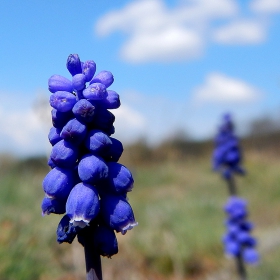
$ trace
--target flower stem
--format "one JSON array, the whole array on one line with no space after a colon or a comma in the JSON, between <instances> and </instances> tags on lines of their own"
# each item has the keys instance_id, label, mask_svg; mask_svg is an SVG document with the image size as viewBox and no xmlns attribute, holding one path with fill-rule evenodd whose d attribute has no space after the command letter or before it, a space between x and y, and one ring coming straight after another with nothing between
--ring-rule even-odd
<instances>
[{"instance_id":1,"label":"flower stem","mask_svg":"<svg viewBox=\"0 0 280 280\"><path fill-rule=\"evenodd\" d=\"M245 280L247 279L246 270L244 264L244 262L241 255L239 254L240 255L236 256L236 263L237 269L240 279L241 280Z\"/></svg>"},{"instance_id":2,"label":"flower stem","mask_svg":"<svg viewBox=\"0 0 280 280\"><path fill-rule=\"evenodd\" d=\"M226 180L228 185L229 194L232 196L233 195L237 195L237 190L236 185L234 179L234 177L232 176Z\"/></svg>"},{"instance_id":3,"label":"flower stem","mask_svg":"<svg viewBox=\"0 0 280 280\"><path fill-rule=\"evenodd\" d=\"M102 273L101 260L100 256L95 249L94 246L92 238L93 237L88 234L87 234L83 237L85 237L84 251L85 253L86 273L87 280L102 280Z\"/></svg>"}]
</instances>

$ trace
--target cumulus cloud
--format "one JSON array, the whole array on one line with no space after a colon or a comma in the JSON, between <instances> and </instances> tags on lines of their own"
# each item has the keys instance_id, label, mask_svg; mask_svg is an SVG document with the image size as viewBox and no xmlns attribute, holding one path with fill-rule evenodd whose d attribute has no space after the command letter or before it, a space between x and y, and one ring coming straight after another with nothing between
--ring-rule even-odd
<instances>
[{"instance_id":1,"label":"cumulus cloud","mask_svg":"<svg viewBox=\"0 0 280 280\"><path fill-rule=\"evenodd\" d=\"M248 14L253 13L253 19L249 18L240 19L242 10L237 1L233 0L183 0L176 6L171 8L166 6L164 0L137 0L129 3L121 9L112 11L106 14L97 21L95 28L97 34L101 36L107 36L114 32L120 31L126 34L126 39L121 47L120 54L123 59L130 62L134 62L161 61L162 62L196 58L202 55L204 50L211 41L224 44L257 44L261 43L266 39L266 35L268 28L268 24L259 16L261 12L271 13L274 12L280 12L280 7L279 0L255 0L245 7L250 10ZM217 20L222 20L219 27L217 27ZM213 33L213 37L208 35Z\"/></svg>"},{"instance_id":2,"label":"cumulus cloud","mask_svg":"<svg viewBox=\"0 0 280 280\"><path fill-rule=\"evenodd\" d=\"M250 5L251 10L258 13L264 13L268 14L272 13L276 13L280 12L280 1L278 0L253 0Z\"/></svg>"},{"instance_id":3,"label":"cumulus cloud","mask_svg":"<svg viewBox=\"0 0 280 280\"><path fill-rule=\"evenodd\" d=\"M111 112L115 115L116 119L114 123L115 130L115 134L112 136L118 138L123 142L126 143L129 143L134 141L143 135L145 131L146 119L144 115L135 109L128 105L122 103L121 107L116 110L111 110Z\"/></svg>"},{"instance_id":4,"label":"cumulus cloud","mask_svg":"<svg viewBox=\"0 0 280 280\"><path fill-rule=\"evenodd\" d=\"M21 156L23 155L41 153L46 153L47 149L47 133L37 115L33 111L29 109L20 111L11 111L7 112L2 108L0 108L0 120L1 131L0 133L2 141L1 150L5 150L8 152L16 153Z\"/></svg>"},{"instance_id":5,"label":"cumulus cloud","mask_svg":"<svg viewBox=\"0 0 280 280\"><path fill-rule=\"evenodd\" d=\"M230 44L253 44L260 43L264 41L266 36L266 29L264 24L258 21L254 20L237 20L232 22L213 31L213 40L219 43Z\"/></svg>"},{"instance_id":6,"label":"cumulus cloud","mask_svg":"<svg viewBox=\"0 0 280 280\"><path fill-rule=\"evenodd\" d=\"M202 53L205 43L205 33L210 20L234 16L237 11L237 7L234 1L230 0L220 0L206 1L208 0L187 1L183 4L172 9L167 8L162 0L140 0L130 3L122 9L115 11L109 13L100 18L96 25L96 31L98 35L105 36L115 31L121 31L127 33L128 37L121 50L121 56L125 59L132 62L141 62L150 60L159 61L165 61L194 58Z\"/></svg>"},{"instance_id":7,"label":"cumulus cloud","mask_svg":"<svg viewBox=\"0 0 280 280\"><path fill-rule=\"evenodd\" d=\"M239 103L250 102L254 101L258 99L260 94L258 90L252 86L241 80L235 79L219 73L211 73L207 76L203 85L197 87L194 91L194 100L199 103L211 102L218 103Z\"/></svg>"}]
</instances>

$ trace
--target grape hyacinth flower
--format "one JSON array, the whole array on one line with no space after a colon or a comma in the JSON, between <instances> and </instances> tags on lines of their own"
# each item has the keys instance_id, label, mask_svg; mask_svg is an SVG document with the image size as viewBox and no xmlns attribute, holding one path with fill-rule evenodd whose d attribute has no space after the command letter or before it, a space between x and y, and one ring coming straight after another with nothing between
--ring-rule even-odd
<instances>
[{"instance_id":1,"label":"grape hyacinth flower","mask_svg":"<svg viewBox=\"0 0 280 280\"><path fill-rule=\"evenodd\" d=\"M227 215L227 218L225 223L227 230L223 238L223 241L226 255L232 256L236 259L237 271L241 280L245 280L247 276L246 277L245 263L252 264L257 264L259 260L259 255L255 248L257 243L255 238L250 235L252 228L252 223L247 221L248 212L247 209L247 202L243 199L237 196L237 188L234 179L234 175L244 175L245 172L242 166L242 158L241 149L239 144L239 140L234 133L234 125L230 114L225 114L223 117L222 123L215 138L214 144L215 146L212 159L213 170L221 173L224 180L226 181L230 197L224 209Z\"/></svg>"},{"instance_id":2,"label":"grape hyacinth flower","mask_svg":"<svg viewBox=\"0 0 280 280\"><path fill-rule=\"evenodd\" d=\"M57 228L57 242L63 242L72 243L77 235L79 242L84 246L87 272L87 279L102 280L102 275L100 255L110 257L118 253L118 245L115 232L125 233L137 225L133 211L127 199L127 193L132 190L134 182L132 175L128 168L118 162L123 152L122 142L110 136L115 132L114 124L115 116L108 110L117 109L121 105L119 95L114 91L108 89L114 81L112 73L108 71L102 71L95 75L96 65L94 61L90 60L82 62L77 54L70 54L67 60L66 66L72 77L69 79L59 75L54 75L49 78L48 87L51 94L50 99L52 126L48 135L48 139L52 147L48 163L51 169L44 179L42 184L45 195L41 206L43 215L56 214L64 214Z\"/></svg>"},{"instance_id":3,"label":"grape hyacinth flower","mask_svg":"<svg viewBox=\"0 0 280 280\"><path fill-rule=\"evenodd\" d=\"M223 238L223 241L226 255L236 257L241 257L245 263L252 264L257 264L259 260L259 255L255 248L257 243L256 239L250 235L253 228L253 224L247 220L248 213L247 208L247 202L243 199L236 196L231 196L228 200L224 208L227 218L225 224L227 231Z\"/></svg>"},{"instance_id":4,"label":"grape hyacinth flower","mask_svg":"<svg viewBox=\"0 0 280 280\"><path fill-rule=\"evenodd\" d=\"M212 159L212 165L214 170L221 172L224 178L229 179L235 174L243 175L245 172L242 166L241 167L242 156L238 138L236 136L234 133L234 125L231 118L230 114L225 114L217 135L214 142L215 146Z\"/></svg>"}]
</instances>

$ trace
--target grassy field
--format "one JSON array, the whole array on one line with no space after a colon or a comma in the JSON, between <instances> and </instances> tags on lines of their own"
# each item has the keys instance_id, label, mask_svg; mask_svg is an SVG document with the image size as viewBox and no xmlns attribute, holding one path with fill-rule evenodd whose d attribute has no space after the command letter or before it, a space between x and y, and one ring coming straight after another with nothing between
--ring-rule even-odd
<instances>
[{"instance_id":1,"label":"grassy field","mask_svg":"<svg viewBox=\"0 0 280 280\"><path fill-rule=\"evenodd\" d=\"M236 279L234 260L224 258L221 240L224 229L223 223L224 215L222 208L228 197L226 186L218 174L214 174L211 170L209 155L202 157L187 157L178 161L165 161L128 166L134 175L135 187L129 195L129 201L133 207L139 225L125 235L118 234L119 253L111 259L102 259L104 280L169 280L198 279L203 280ZM43 195L41 182L48 171L45 159L15 161L8 157L2 157L0 165L0 279L5 280L64 280L85 279L83 253L82 247L75 241L72 245L64 244L57 244L55 235L57 224L61 217L54 215L42 217L40 206ZM280 270L278 262L280 255L280 159L269 157L264 154L249 153L244 164L249 173L245 176L237 179L239 194L249 201L250 220L256 224L252 234L260 240L258 247L261 254L261 265L248 268L248 279L261 280L268 279L273 280L280 279Z\"/></svg>"}]
</instances>

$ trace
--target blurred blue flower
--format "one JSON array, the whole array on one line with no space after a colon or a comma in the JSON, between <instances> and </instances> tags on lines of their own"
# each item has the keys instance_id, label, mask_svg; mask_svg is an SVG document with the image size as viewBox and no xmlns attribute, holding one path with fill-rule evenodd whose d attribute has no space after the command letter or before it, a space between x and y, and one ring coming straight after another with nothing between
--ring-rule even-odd
<instances>
[{"instance_id":1,"label":"blurred blue flower","mask_svg":"<svg viewBox=\"0 0 280 280\"><path fill-rule=\"evenodd\" d=\"M225 223L227 230L223 238L223 241L225 249L225 254L231 256L242 256L244 261L250 264L254 264L258 262L259 256L255 248L257 244L256 238L251 236L251 231L253 227L252 223L247 221L247 213L248 215L247 206L247 202L243 199L236 196L231 196L228 200L224 208L227 215L227 219Z\"/></svg>"},{"instance_id":2,"label":"blurred blue flower","mask_svg":"<svg viewBox=\"0 0 280 280\"><path fill-rule=\"evenodd\" d=\"M223 117L222 123L215 138L214 145L214 150L212 158L212 165L214 170L221 172L225 179L230 179L233 173L240 174L244 174L245 171L241 165L242 157L241 151L238 138L234 135L234 125L231 118L230 114L225 114Z\"/></svg>"}]
</instances>

